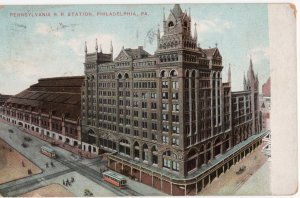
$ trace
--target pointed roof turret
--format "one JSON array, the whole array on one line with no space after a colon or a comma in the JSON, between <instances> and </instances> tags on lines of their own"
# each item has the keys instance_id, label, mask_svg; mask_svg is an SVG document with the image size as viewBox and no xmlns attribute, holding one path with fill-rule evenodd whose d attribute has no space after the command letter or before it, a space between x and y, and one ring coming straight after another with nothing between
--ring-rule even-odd
<instances>
[{"instance_id":1,"label":"pointed roof turret","mask_svg":"<svg viewBox=\"0 0 300 198\"><path fill-rule=\"evenodd\" d=\"M110 46L110 52L113 53L113 48L112 41L111 39Z\"/></svg>"},{"instance_id":2,"label":"pointed roof turret","mask_svg":"<svg viewBox=\"0 0 300 198\"><path fill-rule=\"evenodd\" d=\"M228 75L228 82L231 83L231 66L229 62Z\"/></svg>"},{"instance_id":3,"label":"pointed roof turret","mask_svg":"<svg viewBox=\"0 0 300 198\"><path fill-rule=\"evenodd\" d=\"M85 40L85 49L84 50L86 55L87 53L87 42Z\"/></svg>"},{"instance_id":4,"label":"pointed roof turret","mask_svg":"<svg viewBox=\"0 0 300 198\"><path fill-rule=\"evenodd\" d=\"M195 21L194 27L195 25L194 34L194 38L196 41L197 43L197 23Z\"/></svg>"},{"instance_id":5,"label":"pointed roof turret","mask_svg":"<svg viewBox=\"0 0 300 198\"><path fill-rule=\"evenodd\" d=\"M96 52L98 52L98 48L97 37L96 39L95 48Z\"/></svg>"},{"instance_id":6,"label":"pointed roof turret","mask_svg":"<svg viewBox=\"0 0 300 198\"><path fill-rule=\"evenodd\" d=\"M172 12L176 18L177 18L181 17L183 13L181 8L179 4L175 4L173 10L172 8Z\"/></svg>"}]
</instances>

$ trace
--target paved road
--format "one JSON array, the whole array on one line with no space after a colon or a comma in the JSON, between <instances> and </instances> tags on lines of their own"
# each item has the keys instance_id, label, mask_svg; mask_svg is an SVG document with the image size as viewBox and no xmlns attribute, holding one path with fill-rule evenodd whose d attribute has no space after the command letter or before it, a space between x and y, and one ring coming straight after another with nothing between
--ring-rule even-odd
<instances>
[{"instance_id":1,"label":"paved road","mask_svg":"<svg viewBox=\"0 0 300 198\"><path fill-rule=\"evenodd\" d=\"M59 162L80 174L86 177L105 188L109 189L111 191L117 195L120 196L141 196L141 194L128 187L127 189L121 190L117 187L111 185L101 179L101 174L95 170L87 166L80 163L75 162L75 163L72 162L59 159L58 160Z\"/></svg>"},{"instance_id":2,"label":"paved road","mask_svg":"<svg viewBox=\"0 0 300 198\"><path fill-rule=\"evenodd\" d=\"M58 147L53 148L56 152L59 157L57 159L53 160L43 155L41 155L39 151L41 146L46 145L51 146L46 142L28 134L26 134L19 129L15 127L0 122L0 137L3 139L15 149L19 151L24 156L32 161L44 171L40 174L25 178L3 184L0 185L0 193L6 196L17 196L22 194L44 186L48 185L47 180L49 180L67 173L75 171L114 193L119 196L140 196L141 194L129 188L124 190L120 190L120 189L107 183L101 179L100 172L96 171L106 166L106 162L99 159L80 159L79 156L71 153L70 152ZM21 144L24 140L24 136L31 136L32 140L29 144L30 146L25 149L21 147ZM45 168L45 163L50 161L54 161L55 167L53 168ZM13 134L8 133L8 129L12 129L15 130Z\"/></svg>"}]
</instances>

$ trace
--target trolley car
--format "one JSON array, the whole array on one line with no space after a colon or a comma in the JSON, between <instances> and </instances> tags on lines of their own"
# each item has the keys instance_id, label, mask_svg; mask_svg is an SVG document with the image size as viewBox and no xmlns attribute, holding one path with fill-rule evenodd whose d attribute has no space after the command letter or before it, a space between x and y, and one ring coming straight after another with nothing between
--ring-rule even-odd
<instances>
[{"instance_id":1,"label":"trolley car","mask_svg":"<svg viewBox=\"0 0 300 198\"><path fill-rule=\"evenodd\" d=\"M107 172L103 172L103 179L108 182L115 186L120 187L121 189L126 187L126 179L123 177L111 171L105 171Z\"/></svg>"},{"instance_id":2,"label":"trolley car","mask_svg":"<svg viewBox=\"0 0 300 198\"><path fill-rule=\"evenodd\" d=\"M41 149L41 153L51 158L56 158L56 152L52 149L48 147L44 146L42 146Z\"/></svg>"}]
</instances>

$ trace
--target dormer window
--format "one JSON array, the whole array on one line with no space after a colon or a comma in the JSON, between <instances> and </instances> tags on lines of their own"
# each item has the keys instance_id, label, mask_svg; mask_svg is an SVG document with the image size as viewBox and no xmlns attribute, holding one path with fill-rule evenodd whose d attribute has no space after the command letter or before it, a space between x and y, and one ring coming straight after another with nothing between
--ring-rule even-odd
<instances>
[{"instance_id":1,"label":"dormer window","mask_svg":"<svg viewBox=\"0 0 300 198\"><path fill-rule=\"evenodd\" d=\"M168 25L168 27L173 27L174 25L173 21L170 21Z\"/></svg>"}]
</instances>

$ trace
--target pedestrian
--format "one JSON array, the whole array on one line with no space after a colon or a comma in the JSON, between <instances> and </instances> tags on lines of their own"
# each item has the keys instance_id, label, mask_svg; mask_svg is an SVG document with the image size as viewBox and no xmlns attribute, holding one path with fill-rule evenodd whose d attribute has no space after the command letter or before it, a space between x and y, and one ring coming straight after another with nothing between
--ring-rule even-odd
<instances>
[{"instance_id":1,"label":"pedestrian","mask_svg":"<svg viewBox=\"0 0 300 198\"><path fill-rule=\"evenodd\" d=\"M63 178L63 184L65 187L66 183L65 185L65 180Z\"/></svg>"},{"instance_id":2,"label":"pedestrian","mask_svg":"<svg viewBox=\"0 0 300 198\"><path fill-rule=\"evenodd\" d=\"M71 181L73 184L74 180L74 177L71 177Z\"/></svg>"},{"instance_id":3,"label":"pedestrian","mask_svg":"<svg viewBox=\"0 0 300 198\"><path fill-rule=\"evenodd\" d=\"M49 166L48 161L46 164L46 168L50 167Z\"/></svg>"}]
</instances>

